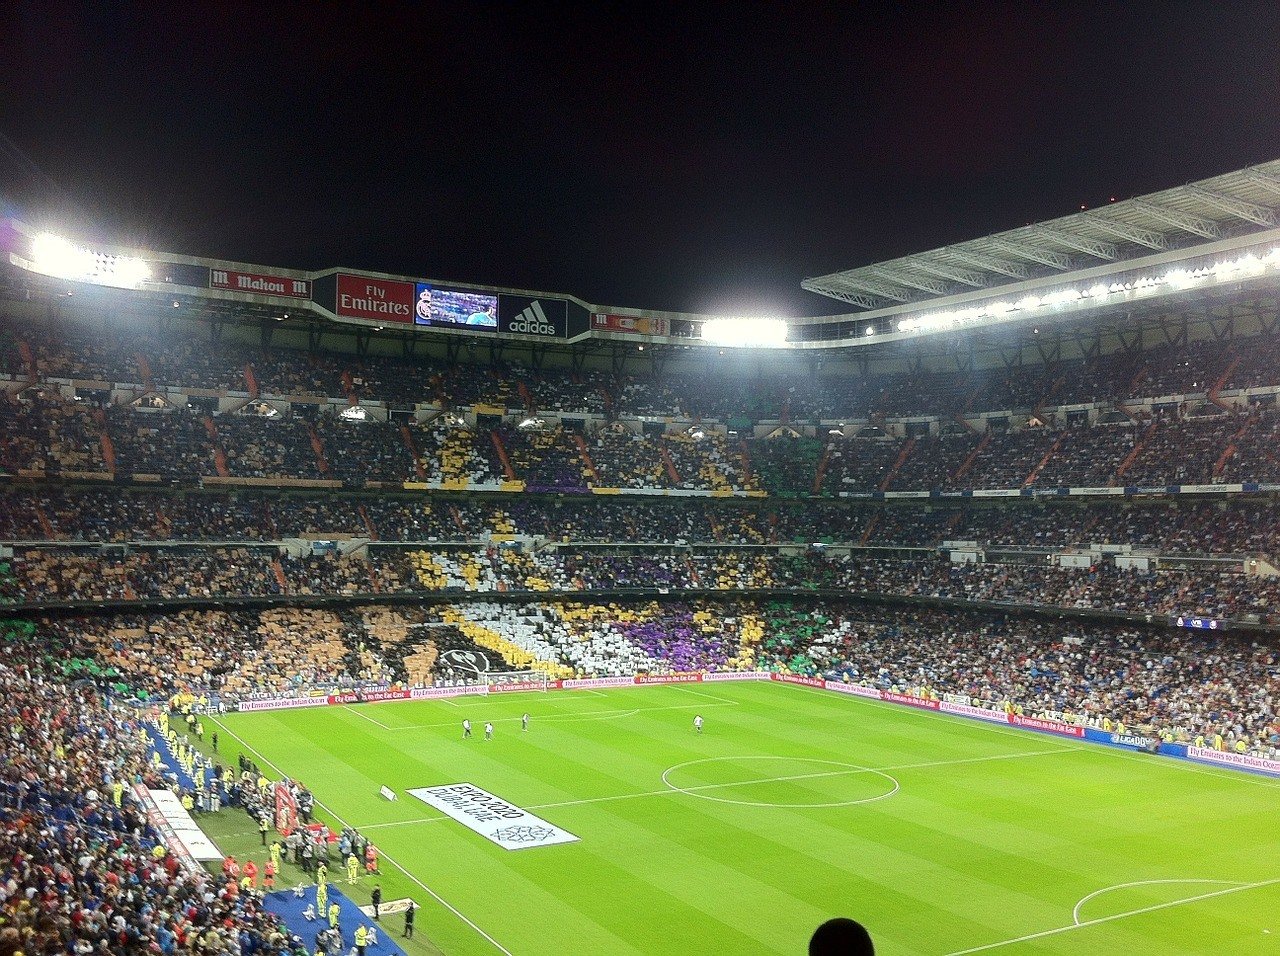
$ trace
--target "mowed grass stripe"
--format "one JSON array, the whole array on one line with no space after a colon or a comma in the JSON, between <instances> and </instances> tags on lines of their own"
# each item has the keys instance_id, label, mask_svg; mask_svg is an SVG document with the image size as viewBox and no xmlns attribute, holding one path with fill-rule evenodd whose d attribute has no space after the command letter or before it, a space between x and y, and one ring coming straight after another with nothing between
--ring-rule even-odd
<instances>
[{"instance_id":1,"label":"mowed grass stripe","mask_svg":"<svg viewBox=\"0 0 1280 956\"><path fill-rule=\"evenodd\" d=\"M457 708L430 701L362 708L385 724L436 725L388 732L348 710L246 716L231 718L256 740L260 729L279 762L309 782L328 803L325 778L341 782L333 800L352 821L413 820L433 813L409 797L391 804L376 799L377 784L403 788L467 780L526 807L565 803L538 813L582 837L580 844L508 853L452 821L391 827L373 832L378 843L488 928L500 927L517 956L569 951L679 953L723 939L722 952L795 952L820 917L840 911L864 917L887 953L941 954L1062 924L1079 898L1111 882L1176 875L1256 881L1280 855L1270 818L1275 794L1231 773L1186 774L1172 761L1129 755L1054 738L768 683L711 686L717 700L704 700L679 687L628 689L556 702L557 694L464 699ZM663 770L691 759L728 758L706 766L710 782L731 782L761 755L796 758L792 771L779 759L777 777L821 769L800 759L842 761L875 768L971 759L978 762L889 770L904 786L894 798L858 807L787 809L720 804L683 794L657 795ZM729 788L761 803L857 795L861 773ZM1216 839L1208 849L1186 839L1190 825L1206 813L1208 795L1216 818L1250 835L1255 845ZM1090 952L1144 952L1123 920L1093 929ZM1190 953L1209 939L1213 917L1172 911ZM1217 952L1255 952L1263 936L1255 921L1238 941ZM582 947L533 927L572 926L580 920ZM478 740L485 718L499 720L497 741ZM527 709L534 717L530 735L507 722ZM1043 939L1024 952L1078 952ZM462 716L470 715L478 738L459 741ZM692 734L694 711L704 710L707 733ZM628 717L593 719L583 712L632 712ZM484 952L474 938L456 952ZM539 719L570 712L585 720ZM1042 750L1052 753L1009 759L1002 756Z\"/></svg>"}]
</instances>

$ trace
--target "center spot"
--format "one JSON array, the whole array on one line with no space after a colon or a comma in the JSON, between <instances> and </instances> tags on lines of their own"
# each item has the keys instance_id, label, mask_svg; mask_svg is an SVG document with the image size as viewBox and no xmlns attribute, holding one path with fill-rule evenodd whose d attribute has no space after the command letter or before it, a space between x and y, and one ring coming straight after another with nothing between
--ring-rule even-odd
<instances>
[{"instance_id":1,"label":"center spot","mask_svg":"<svg viewBox=\"0 0 1280 956\"><path fill-rule=\"evenodd\" d=\"M672 790L694 797L715 802L748 806L784 808L813 808L849 806L886 799L899 791L898 781L887 773L855 764L816 758L756 755L750 756L705 758L682 763L669 768L662 774L662 782Z\"/></svg>"}]
</instances>

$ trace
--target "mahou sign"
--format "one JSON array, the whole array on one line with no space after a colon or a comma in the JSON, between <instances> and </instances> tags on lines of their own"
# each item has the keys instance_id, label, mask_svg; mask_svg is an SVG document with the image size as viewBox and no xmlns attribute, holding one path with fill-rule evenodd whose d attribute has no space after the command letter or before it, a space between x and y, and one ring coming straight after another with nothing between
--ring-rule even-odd
<instances>
[{"instance_id":1,"label":"mahou sign","mask_svg":"<svg viewBox=\"0 0 1280 956\"><path fill-rule=\"evenodd\" d=\"M338 274L337 279L336 313L340 316L376 321L413 323L414 284L410 282L396 281L356 275Z\"/></svg>"},{"instance_id":2,"label":"mahou sign","mask_svg":"<svg viewBox=\"0 0 1280 956\"><path fill-rule=\"evenodd\" d=\"M305 299L311 298L311 286L309 281L290 277L261 274L253 274L227 270L210 269L210 288L282 297Z\"/></svg>"},{"instance_id":3,"label":"mahou sign","mask_svg":"<svg viewBox=\"0 0 1280 956\"><path fill-rule=\"evenodd\" d=\"M592 318L591 328L596 331L624 332L653 335L670 335L670 323L668 319L656 317L638 317L601 313L595 313Z\"/></svg>"}]
</instances>

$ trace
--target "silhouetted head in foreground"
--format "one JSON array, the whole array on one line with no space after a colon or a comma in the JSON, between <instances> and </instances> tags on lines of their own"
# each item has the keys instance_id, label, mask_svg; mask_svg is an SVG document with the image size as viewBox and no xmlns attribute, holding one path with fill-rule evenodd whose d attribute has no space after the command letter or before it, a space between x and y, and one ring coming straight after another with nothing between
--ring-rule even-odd
<instances>
[{"instance_id":1,"label":"silhouetted head in foreground","mask_svg":"<svg viewBox=\"0 0 1280 956\"><path fill-rule=\"evenodd\" d=\"M810 941L808 950L809 956L874 956L875 950L872 940L866 929L856 921L846 918L834 918L822 924L814 933Z\"/></svg>"}]
</instances>

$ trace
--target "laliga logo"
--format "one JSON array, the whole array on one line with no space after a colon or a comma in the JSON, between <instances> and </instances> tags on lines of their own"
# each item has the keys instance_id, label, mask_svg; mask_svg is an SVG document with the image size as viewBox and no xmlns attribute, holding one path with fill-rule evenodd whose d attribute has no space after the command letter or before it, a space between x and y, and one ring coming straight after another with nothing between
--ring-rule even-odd
<instances>
[{"instance_id":1,"label":"laliga logo","mask_svg":"<svg viewBox=\"0 0 1280 956\"><path fill-rule=\"evenodd\" d=\"M513 320L508 323L507 331L541 335L556 335L557 331L547 318L539 301L535 300Z\"/></svg>"}]
</instances>

